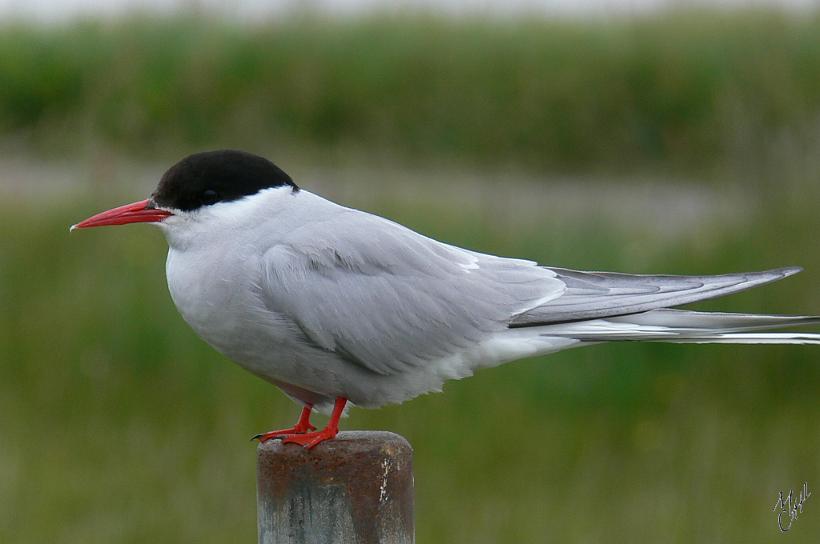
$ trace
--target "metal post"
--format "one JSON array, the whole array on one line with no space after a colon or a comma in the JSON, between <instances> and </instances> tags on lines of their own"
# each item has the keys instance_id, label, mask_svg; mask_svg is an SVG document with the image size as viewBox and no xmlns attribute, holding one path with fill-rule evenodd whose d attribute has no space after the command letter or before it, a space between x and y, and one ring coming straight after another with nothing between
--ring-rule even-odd
<instances>
[{"instance_id":1,"label":"metal post","mask_svg":"<svg viewBox=\"0 0 820 544\"><path fill-rule=\"evenodd\" d=\"M414 538L412 447L402 436L387 432L348 431L339 433L335 439L324 442L309 451L296 444L283 445L278 439L257 446L257 491L259 544L311 544L352 543L413 544Z\"/></svg>"}]
</instances>

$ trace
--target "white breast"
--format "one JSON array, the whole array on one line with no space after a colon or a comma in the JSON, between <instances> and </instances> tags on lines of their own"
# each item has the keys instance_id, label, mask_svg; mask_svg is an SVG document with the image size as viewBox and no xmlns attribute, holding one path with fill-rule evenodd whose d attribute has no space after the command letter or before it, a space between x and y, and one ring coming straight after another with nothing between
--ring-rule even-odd
<instances>
[{"instance_id":1,"label":"white breast","mask_svg":"<svg viewBox=\"0 0 820 544\"><path fill-rule=\"evenodd\" d=\"M304 191L298 193L299 205L294 207L290 188L266 190L240 201L214 205L196 212L172 216L161 225L170 245L166 266L167 282L172 299L181 315L197 334L219 351L246 369L268 380L305 385L306 361L313 362L313 355L303 353L307 348L299 341L300 333L287 318L266 305L259 291L262 255L283 239L283 234L301 228L312 221L321 220L322 214L335 213L345 209Z\"/></svg>"}]
</instances>

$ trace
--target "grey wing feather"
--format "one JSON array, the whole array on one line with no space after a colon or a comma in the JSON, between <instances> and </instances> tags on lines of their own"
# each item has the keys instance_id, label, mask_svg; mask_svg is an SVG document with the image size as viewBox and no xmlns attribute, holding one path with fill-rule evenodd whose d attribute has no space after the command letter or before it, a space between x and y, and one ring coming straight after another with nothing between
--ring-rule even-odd
<instances>
[{"instance_id":1,"label":"grey wing feather","mask_svg":"<svg viewBox=\"0 0 820 544\"><path fill-rule=\"evenodd\" d=\"M705 276L637 275L603 272L586 272L555 268L556 278L566 283L566 290L562 296L515 315L510 323L510 327L538 326L644 312L656 309L676 306L732 293L784 278L801 271L797 266L767 271Z\"/></svg>"},{"instance_id":2,"label":"grey wing feather","mask_svg":"<svg viewBox=\"0 0 820 544\"><path fill-rule=\"evenodd\" d=\"M293 322L304 334L305 341L375 373L390 375L443 358L476 345L490 333L506 330L511 315L563 290L563 283L553 279L555 273L531 263L476 254L437 242L384 219L351 211L342 217L293 235L264 254L262 294L267 308Z\"/></svg>"},{"instance_id":3,"label":"grey wing feather","mask_svg":"<svg viewBox=\"0 0 820 544\"><path fill-rule=\"evenodd\" d=\"M400 373L457 355L476 346L494 334L516 327L544 326L553 331L556 325L642 313L732 293L794 274L800 268L785 268L771 271L707 276L632 275L606 272L588 272L541 267L532 262L484 255L439 243L383 218L339 207L334 212L283 235L279 242L264 254L259 292L266 309L301 333L301 341L378 375L390 375ZM644 319L667 320L674 314L655 313ZM700 316L690 316L685 319L697 321Z\"/></svg>"}]
</instances>

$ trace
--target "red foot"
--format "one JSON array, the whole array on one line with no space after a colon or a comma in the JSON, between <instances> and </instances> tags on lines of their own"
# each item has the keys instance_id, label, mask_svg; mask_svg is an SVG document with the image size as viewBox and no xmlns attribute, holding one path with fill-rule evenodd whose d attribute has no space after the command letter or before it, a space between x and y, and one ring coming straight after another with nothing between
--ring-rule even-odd
<instances>
[{"instance_id":1,"label":"red foot","mask_svg":"<svg viewBox=\"0 0 820 544\"><path fill-rule=\"evenodd\" d=\"M296 434L296 435L300 435L316 429L317 428L310 423L310 416L312 409L312 405L308 404L304 406L298 421L294 426L290 428L263 433L254 436L251 440L257 440L261 443L263 443L274 438L280 438L284 436Z\"/></svg>"},{"instance_id":2,"label":"red foot","mask_svg":"<svg viewBox=\"0 0 820 544\"><path fill-rule=\"evenodd\" d=\"M332 429L326 428L320 431L301 434L288 435L281 440L285 444L291 443L298 444L307 449L311 449L323 441L334 438L338 434L338 429Z\"/></svg>"},{"instance_id":3,"label":"red foot","mask_svg":"<svg viewBox=\"0 0 820 544\"><path fill-rule=\"evenodd\" d=\"M291 433L280 431L276 431L274 435L268 438L260 438L261 443L272 438L281 438L284 444L291 443L298 444L307 449L311 449L323 441L334 438L338 432L338 423L347 401L345 398L338 397L335 402L333 411L330 419L326 427L320 431L314 432L308 432L302 431L298 433ZM263 437L272 433L266 433ZM304 418L300 418L301 423Z\"/></svg>"}]
</instances>

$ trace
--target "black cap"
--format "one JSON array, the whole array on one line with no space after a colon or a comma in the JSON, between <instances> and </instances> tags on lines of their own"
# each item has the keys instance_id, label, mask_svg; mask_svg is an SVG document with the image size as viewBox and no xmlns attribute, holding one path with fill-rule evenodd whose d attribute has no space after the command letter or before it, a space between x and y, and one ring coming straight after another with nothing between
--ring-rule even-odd
<instances>
[{"instance_id":1,"label":"black cap","mask_svg":"<svg viewBox=\"0 0 820 544\"><path fill-rule=\"evenodd\" d=\"M236 200L255 194L261 190L269 188L288 186L296 193L299 189L288 175L269 160L247 152L236 150L218 150L193 154L186 157L171 167L162 177L152 196L153 202L159 206L179 210L188 211L216 203Z\"/></svg>"}]
</instances>

